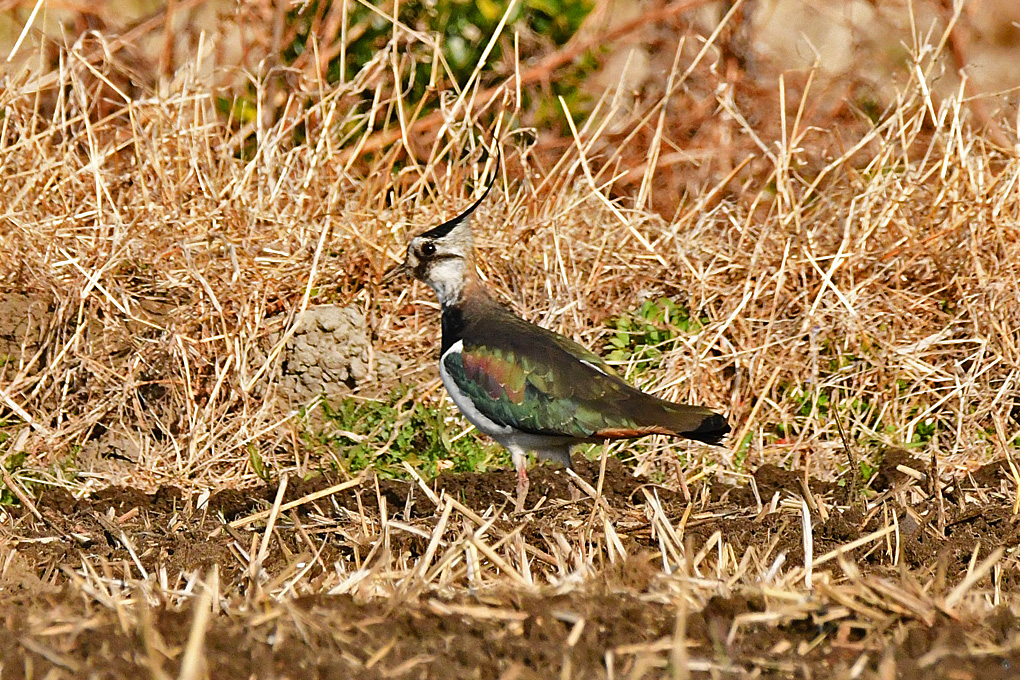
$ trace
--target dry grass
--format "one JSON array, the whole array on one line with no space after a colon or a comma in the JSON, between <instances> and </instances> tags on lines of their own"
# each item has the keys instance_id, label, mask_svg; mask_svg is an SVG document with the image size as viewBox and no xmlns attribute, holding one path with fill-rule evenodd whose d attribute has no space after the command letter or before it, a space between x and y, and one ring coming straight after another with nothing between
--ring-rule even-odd
<instances>
[{"instance_id":1,"label":"dry grass","mask_svg":"<svg viewBox=\"0 0 1020 680\"><path fill-rule=\"evenodd\" d=\"M278 121L235 128L214 112L215 95L183 75L179 91L163 96L126 96L116 67L83 50L69 52L56 78L16 83L3 92L4 285L45 296L50 303L25 341L34 351L3 367L3 402L33 429L21 446L41 460L56 461L102 428L116 429L135 441L137 468L151 479L215 487L244 481L251 445L284 472L314 465L291 446L292 433L272 404L274 347L266 358L265 337L274 324L290 328L309 303L353 302L365 311L382 345L425 367L437 330L430 296L421 287L379 289L378 274L400 254L407 237L464 205L490 163L477 164L482 146L497 138L508 159L498 194L477 221L485 273L496 293L526 316L598 348L606 317L635 309L643 298L671 295L710 319L701 332L685 337L651 387L668 397L726 408L738 429L733 449L750 434L750 462L781 458L831 472L841 447L834 424L838 413L852 441L911 442L920 425L935 426L934 445L949 465L983 460L1015 439L1010 427L1017 363L1017 159L970 130L961 100L931 101L922 76L936 62L926 56L914 71L916 80L882 122L822 168L800 174L806 128L798 117L783 120L781 138L757 142L772 171L733 192L736 170L692 200L672 223L642 209L654 180L651 171L633 201L608 200L619 158L594 156L607 123L629 114L609 93L553 168L531 165L525 135L516 134L510 122L520 117L512 82L479 98L477 80L446 102L440 129L417 130L415 107L395 94L385 52L353 84L299 83ZM710 51L711 39L686 62L678 58L669 82L678 91ZM737 133L754 134L724 90L719 99ZM398 129L404 141L368 156L358 152ZM664 121L654 109L643 117L662 143ZM795 435L776 442L776 424ZM247 143L250 159L236 155Z\"/></svg>"},{"instance_id":2,"label":"dry grass","mask_svg":"<svg viewBox=\"0 0 1020 680\"><path fill-rule=\"evenodd\" d=\"M659 108L637 114L609 92L554 165L540 165L516 125L522 114L513 82L483 92L477 79L443 99L442 112L416 127L422 110L393 89L393 73L406 68L396 51L385 51L351 84L298 81L277 119L234 125L217 114L215 96L185 72L167 94L127 94L120 67L85 49L63 52L61 68L46 79L11 82L0 94L1 286L46 300L19 356L0 370L8 437L0 455L28 452L30 462L15 475L82 493L112 484L206 491L166 518L170 534L191 518L210 541L229 538L234 576L193 568L158 572L117 525L133 518L102 516L125 558L114 562L79 541L80 565L44 575L43 582L68 583L145 644L147 668L164 678L169 660L183 677L201 677L208 619L225 611L254 630L277 618L288 631L329 624L290 607L295 595L351 595L362 601L384 598L436 616L520 626L523 605L496 593L597 590L597 575L634 560L641 545L655 553L656 577L627 595L677 616L670 635L602 649L606 672L733 671L728 660L687 649L687 618L715 595L750 594L766 604L735 616L725 638L797 621L844 621L798 649L777 651L784 665L843 630L972 617L1003 601L998 575L1016 566L1013 549L976 546L966 569L948 584L936 569L900 579L902 509L927 517L921 531L945 531L943 496L962 472L1015 450L1020 331L1020 165L1015 150L997 147L971 128L964 100L933 101L926 83L935 60L924 55L896 106L841 154L806 172L804 104L780 102L781 136L753 141L769 173L741 174L742 158L669 221L646 209L668 132ZM418 399L440 399L431 365L439 330L432 295L421 286L382 288L376 282L410 236L464 206L491 168L484 145L504 147L498 193L476 220L484 275L497 295L530 319L599 347L608 317L635 309L647 297L671 296L708 318L701 330L685 337L644 386L669 398L725 409L737 430L726 448L692 450L688 474L695 502L666 508L651 488L630 502L544 510L541 535L527 519L509 523L498 507L472 507L419 483L415 496L428 513L400 513L370 476L336 484L359 493L354 509L320 496L285 500L286 482L257 519L218 523L202 514L209 490L243 488L259 481L249 461L256 450L279 479L303 477L323 464L300 439L301 423L276 405L271 332L291 329L310 304L350 301L366 312L380 345L409 359ZM795 549L735 543L712 489L766 462L783 463L806 476L830 477L853 461L915 439L940 468L921 472L862 506L831 493L776 493L734 512L749 522L769 509L801 546ZM634 114L652 138L640 191L626 200L611 199L615 179L631 171L598 151L609 122ZM171 651L154 631L151 605L191 603L190 635ZM76 452L107 430L131 441L131 463L75 458ZM663 440L638 453L635 472L673 480L676 448ZM679 51L669 86L678 91L712 53L711 37L691 55ZM856 511L858 538L817 544L816 526ZM888 676L878 649L863 647L845 667L847 677ZM720 89L719 114L734 136L756 137L728 89ZM1013 503L1014 489L955 493L961 508ZM24 645L72 675L84 669L72 653ZM46 529L23 514L13 532L27 545ZM567 617L566 648L585 638L586 617ZM371 670L394 648L382 645L357 663ZM17 548L2 562L6 579L19 574ZM73 639L40 624L31 630L73 646ZM854 549L879 566L864 571L847 557ZM720 528L694 541L687 532L700 523ZM269 85L258 80L253 97L261 107ZM67 627L83 614L69 603Z\"/></svg>"}]
</instances>

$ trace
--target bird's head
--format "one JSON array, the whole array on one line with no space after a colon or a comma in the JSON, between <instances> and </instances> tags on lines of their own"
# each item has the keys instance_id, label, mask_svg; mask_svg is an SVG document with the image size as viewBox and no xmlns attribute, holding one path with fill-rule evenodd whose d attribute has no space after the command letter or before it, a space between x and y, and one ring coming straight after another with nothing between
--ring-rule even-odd
<instances>
[{"instance_id":1,"label":"bird's head","mask_svg":"<svg viewBox=\"0 0 1020 680\"><path fill-rule=\"evenodd\" d=\"M491 182L481 197L462 213L450 220L413 238L408 246L405 261L387 271L383 278L384 283L392 280L403 274L409 274L429 285L436 294L442 306L456 305L461 301L466 283L474 276L473 238L470 228L471 215L487 196L492 184Z\"/></svg>"}]
</instances>

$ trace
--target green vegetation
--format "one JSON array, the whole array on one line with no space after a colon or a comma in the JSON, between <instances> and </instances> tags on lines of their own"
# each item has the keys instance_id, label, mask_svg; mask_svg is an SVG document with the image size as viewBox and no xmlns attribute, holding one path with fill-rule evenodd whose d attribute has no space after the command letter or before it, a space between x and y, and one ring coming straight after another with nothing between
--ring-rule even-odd
<instances>
[{"instance_id":1,"label":"green vegetation","mask_svg":"<svg viewBox=\"0 0 1020 680\"><path fill-rule=\"evenodd\" d=\"M323 403L322 408L329 426L309 436L319 445L327 447L335 464L352 473L371 466L383 477L407 477L400 461L405 461L427 479L444 470L480 472L511 467L510 455L501 447L481 437L472 430L460 436L465 424L445 402L427 403L411 399L407 389L399 389L383 401L347 398L333 408Z\"/></svg>"},{"instance_id":2,"label":"green vegetation","mask_svg":"<svg viewBox=\"0 0 1020 680\"><path fill-rule=\"evenodd\" d=\"M12 433L8 429L19 425L19 423L11 423L5 420L0 420L0 459L5 470L13 477L22 470L28 455L23 451L15 453L6 453L4 444L10 446L12 439ZM0 506L17 505L19 502L16 495L0 479Z\"/></svg>"},{"instance_id":3,"label":"green vegetation","mask_svg":"<svg viewBox=\"0 0 1020 680\"><path fill-rule=\"evenodd\" d=\"M708 320L692 316L686 307L667 298L645 301L637 311L610 319L607 324L612 331L605 348L607 361L634 364L637 373L660 366L663 355L678 346L681 336L698 332Z\"/></svg>"},{"instance_id":4,"label":"green vegetation","mask_svg":"<svg viewBox=\"0 0 1020 680\"><path fill-rule=\"evenodd\" d=\"M26 454L23 452L17 454L9 455L4 459L3 464L4 468L12 475L21 469L26 460ZM7 488L6 484L0 481L0 506L18 505L19 501L11 489ZM0 442L3 441L4 435L0 433Z\"/></svg>"},{"instance_id":5,"label":"green vegetation","mask_svg":"<svg viewBox=\"0 0 1020 680\"><path fill-rule=\"evenodd\" d=\"M866 484L871 481L871 480L878 471L878 466L872 464L867 460L862 459L858 463L860 481ZM843 481L841 478L841 484Z\"/></svg>"}]
</instances>

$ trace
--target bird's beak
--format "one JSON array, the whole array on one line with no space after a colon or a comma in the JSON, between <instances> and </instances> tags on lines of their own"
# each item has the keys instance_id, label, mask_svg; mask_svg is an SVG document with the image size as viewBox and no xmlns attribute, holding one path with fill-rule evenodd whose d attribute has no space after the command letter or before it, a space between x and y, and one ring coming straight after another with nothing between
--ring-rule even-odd
<instances>
[{"instance_id":1,"label":"bird's beak","mask_svg":"<svg viewBox=\"0 0 1020 680\"><path fill-rule=\"evenodd\" d=\"M381 282L383 284L387 284L400 277L409 273L410 270L405 261L390 268L384 273Z\"/></svg>"}]
</instances>

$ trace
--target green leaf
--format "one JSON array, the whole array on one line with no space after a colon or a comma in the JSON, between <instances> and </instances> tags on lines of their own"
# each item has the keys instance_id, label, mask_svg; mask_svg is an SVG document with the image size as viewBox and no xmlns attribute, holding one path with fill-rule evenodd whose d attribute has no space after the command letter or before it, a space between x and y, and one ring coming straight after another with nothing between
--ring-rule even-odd
<instances>
[{"instance_id":1,"label":"green leaf","mask_svg":"<svg viewBox=\"0 0 1020 680\"><path fill-rule=\"evenodd\" d=\"M249 444L248 447L250 465L255 474L262 479L268 481L268 473L263 459L258 450L253 444Z\"/></svg>"}]
</instances>

